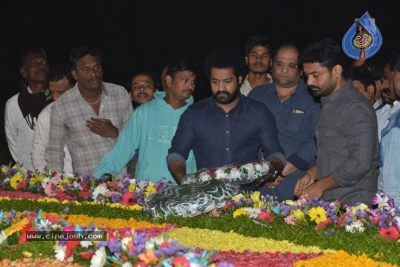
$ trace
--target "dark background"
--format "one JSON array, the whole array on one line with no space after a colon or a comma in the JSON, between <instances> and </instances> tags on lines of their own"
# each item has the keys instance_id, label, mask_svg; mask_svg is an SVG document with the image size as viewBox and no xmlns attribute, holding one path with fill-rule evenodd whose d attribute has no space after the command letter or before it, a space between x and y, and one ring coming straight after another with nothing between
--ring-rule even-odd
<instances>
[{"instance_id":1,"label":"dark background","mask_svg":"<svg viewBox=\"0 0 400 267\"><path fill-rule=\"evenodd\" d=\"M158 74L165 65L172 60L182 57L191 57L201 67L204 57L214 48L222 45L236 48L243 53L244 46L248 38L254 35L262 35L268 37L275 46L285 43L292 43L303 49L309 42L322 37L330 37L340 42L343 36L356 18L361 17L367 10L374 17L383 37L383 44L380 50L374 57L378 58L386 52L400 49L400 0L394 0L246 0L130 0L2 0L0 6L0 25L1 43L0 56L0 164L7 164L11 160L4 135L3 116L5 101L18 92L18 81L19 77L18 62L21 52L27 49L39 46L45 48L48 54L50 67L68 63L70 49L85 44L89 44L99 47L103 53L104 81L124 85L131 74L142 69L152 69ZM197 100L209 95L209 88L201 70L194 95Z\"/></svg>"}]
</instances>

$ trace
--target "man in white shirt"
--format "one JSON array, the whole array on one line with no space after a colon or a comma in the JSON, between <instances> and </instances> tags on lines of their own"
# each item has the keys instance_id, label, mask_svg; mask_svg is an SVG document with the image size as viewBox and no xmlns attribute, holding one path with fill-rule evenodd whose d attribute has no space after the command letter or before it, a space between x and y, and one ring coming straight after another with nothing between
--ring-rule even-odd
<instances>
[{"instance_id":1,"label":"man in white shirt","mask_svg":"<svg viewBox=\"0 0 400 267\"><path fill-rule=\"evenodd\" d=\"M260 36L252 36L247 42L245 48L245 60L249 70L248 74L245 78L241 85L240 90L241 94L247 96L250 91L254 88L261 85L267 84L272 82L272 76L268 73L272 63L272 47L268 39L264 37Z\"/></svg>"},{"instance_id":2,"label":"man in white shirt","mask_svg":"<svg viewBox=\"0 0 400 267\"><path fill-rule=\"evenodd\" d=\"M39 115L37 122L33 139L33 148L31 152L32 158L33 167L39 170L44 169L47 165L45 158L45 150L48 144L49 140L50 123L51 109L54 103L54 102L45 107ZM72 76L69 66L65 65L61 65L52 69L49 73L48 79L49 81L49 89L54 101L55 101L65 92L74 86L75 82ZM64 148L65 155L64 162L64 167L63 169L65 173L69 174L73 173L71 161L71 157L68 150L66 146Z\"/></svg>"},{"instance_id":3,"label":"man in white shirt","mask_svg":"<svg viewBox=\"0 0 400 267\"><path fill-rule=\"evenodd\" d=\"M32 143L36 122L39 114L46 105L53 101L48 87L48 83L47 79L49 70L46 53L43 49L38 48L29 50L22 54L19 66L22 79L20 83L20 92L8 100L5 107L5 129L6 137L9 149L14 161L23 165L25 169L33 170L33 166L31 160Z\"/></svg>"}]
</instances>

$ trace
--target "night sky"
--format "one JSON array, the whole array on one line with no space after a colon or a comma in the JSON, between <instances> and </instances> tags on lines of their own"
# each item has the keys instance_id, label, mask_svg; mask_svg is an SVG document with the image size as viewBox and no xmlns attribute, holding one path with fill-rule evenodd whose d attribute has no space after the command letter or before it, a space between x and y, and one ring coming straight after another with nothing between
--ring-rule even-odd
<instances>
[{"instance_id":1,"label":"night sky","mask_svg":"<svg viewBox=\"0 0 400 267\"><path fill-rule=\"evenodd\" d=\"M131 74L142 69L151 69L158 74L168 62L181 57L189 57L196 61L200 70L195 95L196 100L209 95L209 88L202 72L202 63L208 52L221 45L237 48L244 54L244 46L248 38L254 35L262 35L268 37L275 47L284 43L292 43L303 49L309 42L322 37L330 37L340 42L343 36L356 18L362 16L367 10L374 17L383 37L383 45L375 57L379 58L386 52L400 49L400 0L349 0L345 1L319 0L197 0L140 0L136 1L116 0L2 0L0 6L0 31L1 35L0 64L0 84L1 122L3 122L4 105L7 99L18 92L18 80L20 76L17 64L22 51L32 47L41 46L47 51L50 67L68 63L70 49L85 44L90 44L100 48L103 54L104 81L124 85ZM5 145L4 128L1 124L1 143ZM0 157L0 164L7 163L7 156Z\"/></svg>"}]
</instances>

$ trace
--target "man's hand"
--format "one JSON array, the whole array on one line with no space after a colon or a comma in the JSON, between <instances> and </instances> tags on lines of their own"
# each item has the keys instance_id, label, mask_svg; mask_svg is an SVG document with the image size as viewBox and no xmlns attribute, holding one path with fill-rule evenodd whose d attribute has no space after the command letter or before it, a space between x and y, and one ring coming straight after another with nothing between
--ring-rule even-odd
<instances>
[{"instance_id":1,"label":"man's hand","mask_svg":"<svg viewBox=\"0 0 400 267\"><path fill-rule=\"evenodd\" d=\"M299 197L304 194L303 191L303 190L309 186L314 183L314 181L310 175L311 174L305 173L305 175L298 180L295 186L294 193L295 196Z\"/></svg>"},{"instance_id":2,"label":"man's hand","mask_svg":"<svg viewBox=\"0 0 400 267\"><path fill-rule=\"evenodd\" d=\"M282 183L284 180L285 182L285 178L281 176L277 176L279 177L274 181L276 182L268 182L264 185L268 188L273 189L279 186L281 182Z\"/></svg>"},{"instance_id":3,"label":"man's hand","mask_svg":"<svg viewBox=\"0 0 400 267\"><path fill-rule=\"evenodd\" d=\"M320 198L321 198L322 195L324 191L320 186L320 184L319 182L315 182L313 183L302 190L301 195L305 195L311 199L315 197Z\"/></svg>"},{"instance_id":4,"label":"man's hand","mask_svg":"<svg viewBox=\"0 0 400 267\"><path fill-rule=\"evenodd\" d=\"M90 130L92 132L106 138L117 138L119 135L119 130L113 125L109 119L99 118L90 118L92 119L86 121L86 125Z\"/></svg>"}]
</instances>

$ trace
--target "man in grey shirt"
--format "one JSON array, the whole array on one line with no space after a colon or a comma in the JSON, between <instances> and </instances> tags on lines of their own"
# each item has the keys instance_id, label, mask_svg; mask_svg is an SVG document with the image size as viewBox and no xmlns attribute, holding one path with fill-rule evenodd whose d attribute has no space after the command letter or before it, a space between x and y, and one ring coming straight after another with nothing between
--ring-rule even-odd
<instances>
[{"instance_id":1,"label":"man in grey shirt","mask_svg":"<svg viewBox=\"0 0 400 267\"><path fill-rule=\"evenodd\" d=\"M377 180L376 169L378 165L378 143L376 115L370 103L343 75L344 65L344 58L340 46L334 41L330 39L324 39L319 42L309 45L300 56L300 60L303 65L304 74L307 78L307 83L315 96L321 96L322 110L316 130L317 150L317 161L296 184L295 195L306 195L311 198L320 197L327 201L338 200L345 204L353 206L359 203L364 203L370 206L377 189Z\"/></svg>"}]
</instances>

